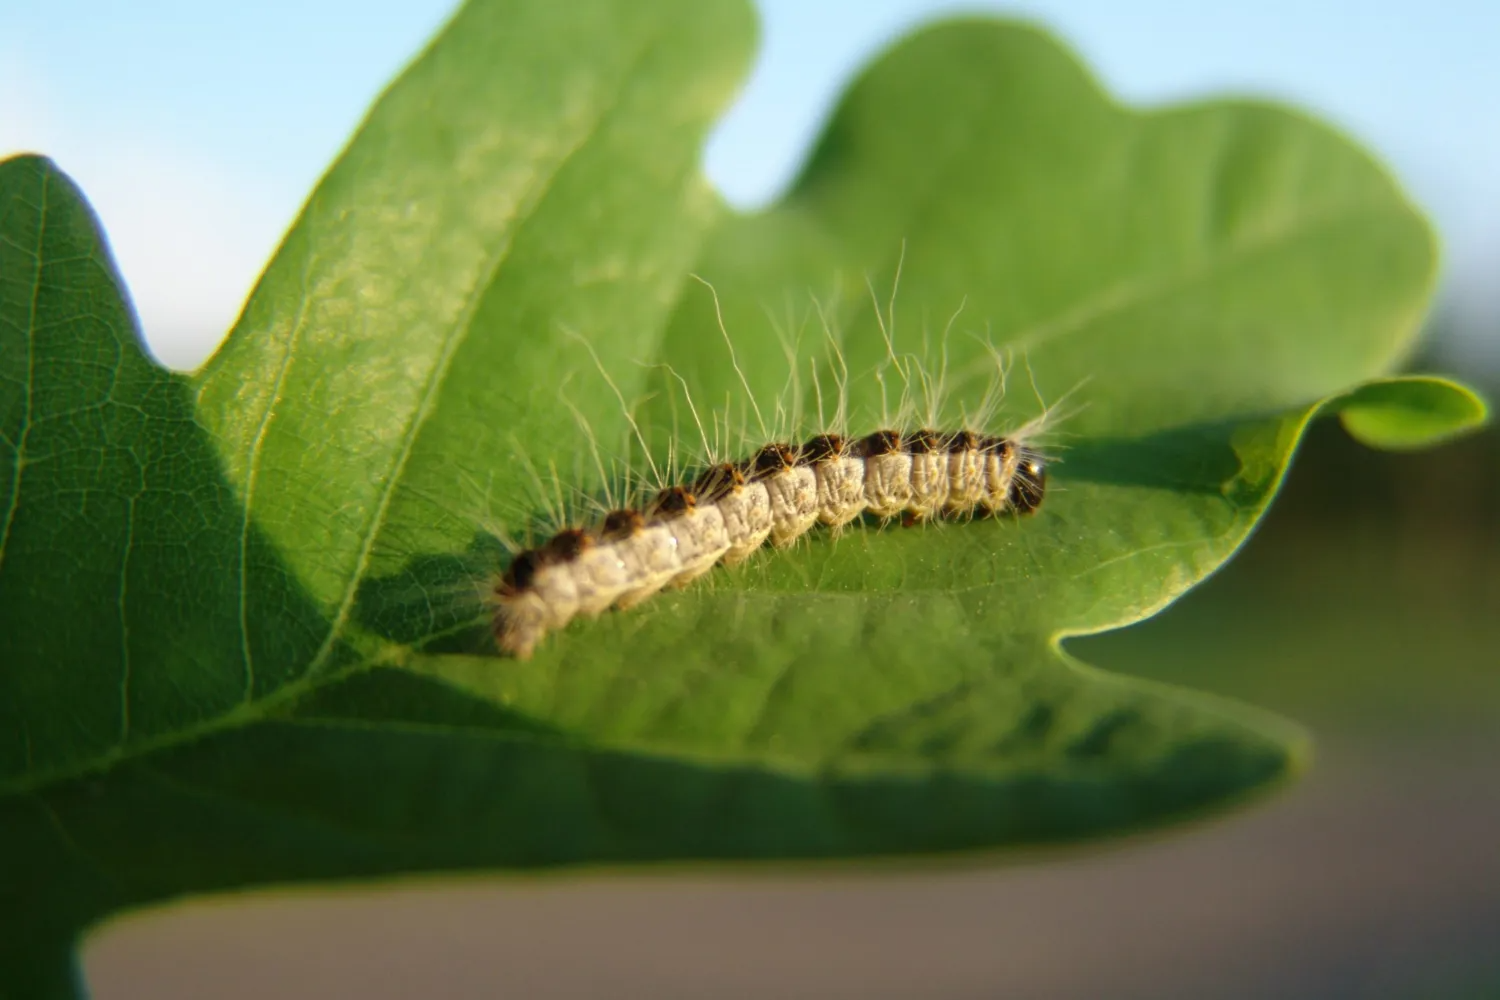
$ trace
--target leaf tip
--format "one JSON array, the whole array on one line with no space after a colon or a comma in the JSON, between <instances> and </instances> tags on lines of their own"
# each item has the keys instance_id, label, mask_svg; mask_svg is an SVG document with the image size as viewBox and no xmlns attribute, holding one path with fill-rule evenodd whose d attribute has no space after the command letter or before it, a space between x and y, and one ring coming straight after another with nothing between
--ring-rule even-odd
<instances>
[{"instance_id":1,"label":"leaf tip","mask_svg":"<svg viewBox=\"0 0 1500 1000\"><path fill-rule=\"evenodd\" d=\"M1351 436L1369 447L1394 451L1420 450L1470 433L1487 424L1489 417L1488 403L1473 390L1455 381L1435 376L1405 376L1366 383L1334 402L1342 424Z\"/></svg>"}]
</instances>

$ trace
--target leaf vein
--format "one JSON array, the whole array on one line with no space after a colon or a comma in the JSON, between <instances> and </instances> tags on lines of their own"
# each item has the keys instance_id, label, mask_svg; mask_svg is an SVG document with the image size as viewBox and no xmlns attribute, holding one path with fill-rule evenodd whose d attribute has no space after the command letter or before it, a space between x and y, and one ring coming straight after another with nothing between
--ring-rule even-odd
<instances>
[{"instance_id":1,"label":"leaf vein","mask_svg":"<svg viewBox=\"0 0 1500 1000\"><path fill-rule=\"evenodd\" d=\"M240 631L243 678L242 702L249 703L254 697L255 671L249 635L249 606L248 551L252 520L252 509L266 437L274 414L283 394L286 378L305 327L309 309L308 277L307 272L313 258L310 254L302 272L302 294L283 358L278 368L272 390L251 445L248 465L238 550L238 622Z\"/></svg>"},{"instance_id":2,"label":"leaf vein","mask_svg":"<svg viewBox=\"0 0 1500 1000\"><path fill-rule=\"evenodd\" d=\"M127 609L127 597L128 579L133 542L136 503L141 494L137 493L128 498L126 509L125 535L122 553L117 596L117 605L120 621L120 640L121 674L119 685L120 693L120 717L118 743L122 745L127 741L131 726L130 707L130 690L132 667L130 648L130 621Z\"/></svg>"}]
</instances>

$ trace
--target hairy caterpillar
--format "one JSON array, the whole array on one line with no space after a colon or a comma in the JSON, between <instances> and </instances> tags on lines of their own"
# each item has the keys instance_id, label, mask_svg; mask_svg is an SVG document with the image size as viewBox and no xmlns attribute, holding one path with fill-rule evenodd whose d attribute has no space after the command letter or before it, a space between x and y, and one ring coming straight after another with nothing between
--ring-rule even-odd
<instances>
[{"instance_id":1,"label":"hairy caterpillar","mask_svg":"<svg viewBox=\"0 0 1500 1000\"><path fill-rule=\"evenodd\" d=\"M662 475L641 503L611 503L587 526L563 526L539 545L519 551L491 590L491 626L497 647L505 654L527 660L544 637L580 616L593 617L611 608L629 609L664 589L688 586L720 563L734 566L765 545L784 550L820 523L836 533L863 515L910 524L918 521L1035 512L1047 490L1047 459L1030 441L1031 429L1007 436L984 430L997 398L989 393L977 419L960 421L958 429L940 429L942 377L912 376L912 360L900 361L887 332L888 363L900 373L906 386L898 416L861 435L847 434L845 372L836 416L797 444L783 436L727 460L716 460L694 408L707 459L695 473L676 482ZM929 411L920 421L913 414L912 385L923 388ZM731 359L748 396L749 388L725 333ZM995 359L1001 387L1005 368Z\"/></svg>"},{"instance_id":2,"label":"hairy caterpillar","mask_svg":"<svg viewBox=\"0 0 1500 1000\"><path fill-rule=\"evenodd\" d=\"M688 485L663 488L643 509L620 508L609 512L597 528L565 528L539 547L519 552L496 586L493 630L502 652L526 660L546 633L562 628L578 614L597 615L610 607L629 608L668 586L685 586L719 563L743 560L769 538L774 547L788 547L817 523L838 528L866 511L884 518L1035 512L1046 491L1046 462L1039 452L1009 437L983 436L969 428L947 433L924 429L906 432L886 428L853 441L834 434L819 435L801 446L769 443L748 459L711 466Z\"/></svg>"}]
</instances>

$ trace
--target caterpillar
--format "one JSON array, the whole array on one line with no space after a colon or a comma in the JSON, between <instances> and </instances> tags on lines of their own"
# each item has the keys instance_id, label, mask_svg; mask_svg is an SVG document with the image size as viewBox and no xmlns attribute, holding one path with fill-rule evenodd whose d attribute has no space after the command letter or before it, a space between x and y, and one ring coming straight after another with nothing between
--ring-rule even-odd
<instances>
[{"instance_id":1,"label":"caterpillar","mask_svg":"<svg viewBox=\"0 0 1500 1000\"><path fill-rule=\"evenodd\" d=\"M930 405L923 421L912 417L910 360L903 365L883 322L889 362L907 384L897 418L883 417L880 429L858 436L846 434L847 369L840 380L841 395L835 419L798 443L780 437L732 460L715 460L696 408L692 408L708 459L696 473L675 483L662 476L639 504L607 502L591 526L562 526L537 546L518 550L489 593L490 629L500 653L525 661L541 641L575 619L635 607L665 589L686 587L719 565L736 566L765 545L786 550L819 524L837 534L862 515L909 525L924 521L1035 513L1046 495L1048 460L1030 441L1032 425L1013 435L997 435L981 430L997 400L989 393L977 419L965 419L957 430L938 430L943 378L917 377ZM622 396L594 354L595 364L614 391L649 460L649 449ZM731 361L753 408L755 403L725 331ZM1002 390L1005 367L995 356Z\"/></svg>"},{"instance_id":2,"label":"caterpillar","mask_svg":"<svg viewBox=\"0 0 1500 1000\"><path fill-rule=\"evenodd\" d=\"M1013 437L988 436L966 428L946 434L925 428L907 432L887 428L854 440L835 433L819 434L801 445L767 443L747 459L710 465L687 484L665 487L640 508L622 507L607 512L595 528L563 528L538 547L519 551L495 586L492 628L500 651L524 661L547 634L561 629L579 615L595 617L611 607L627 610L666 588L687 586L720 563L735 565L767 543L785 549L819 523L837 531L866 512L887 520L1035 513L1046 493L1047 463L1041 452Z\"/></svg>"}]
</instances>

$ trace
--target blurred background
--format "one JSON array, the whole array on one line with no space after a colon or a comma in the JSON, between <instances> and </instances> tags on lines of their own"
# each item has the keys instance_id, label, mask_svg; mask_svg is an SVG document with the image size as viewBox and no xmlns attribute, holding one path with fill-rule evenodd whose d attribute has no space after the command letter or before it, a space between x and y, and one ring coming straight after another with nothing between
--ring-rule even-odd
<instances>
[{"instance_id":1,"label":"blurred background","mask_svg":"<svg viewBox=\"0 0 1500 1000\"><path fill-rule=\"evenodd\" d=\"M1191 827L1089 849L1043 853L1009 865L902 871L630 874L268 895L179 906L118 921L93 938L84 961L99 998L459 994L537 996L1500 997L1500 433L1488 433L1416 456L1368 453L1327 425L1313 433L1269 519L1228 568L1151 622L1069 647L1105 667L1240 697L1303 721L1317 738L1317 761L1305 781L1265 803ZM302 200L377 92L449 14L449 1L268 0L256 5L94 0L0 3L0 152L45 151L78 180L101 214L155 354L174 367L194 367L215 347ZM1445 280L1418 369L1448 371L1500 395L1500 5L1484 2L1177 3L1158 0L949 5L917 0L760 0L764 45L746 92L707 148L706 170L730 200L745 208L771 201L789 181L849 74L908 27L944 12L988 10L1043 22L1076 48L1117 96L1147 104L1231 93L1286 99L1337 123L1385 158L1443 234Z\"/></svg>"}]
</instances>

